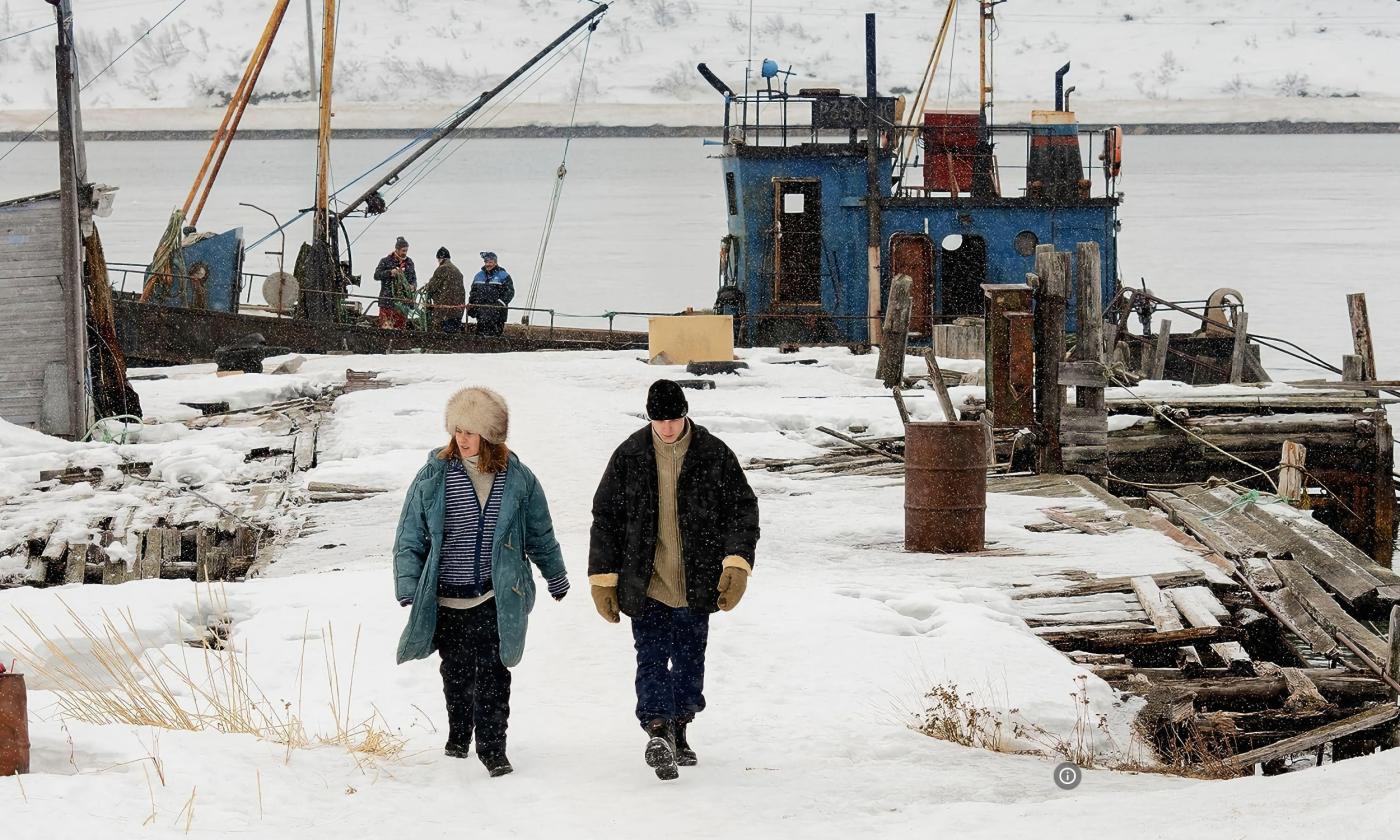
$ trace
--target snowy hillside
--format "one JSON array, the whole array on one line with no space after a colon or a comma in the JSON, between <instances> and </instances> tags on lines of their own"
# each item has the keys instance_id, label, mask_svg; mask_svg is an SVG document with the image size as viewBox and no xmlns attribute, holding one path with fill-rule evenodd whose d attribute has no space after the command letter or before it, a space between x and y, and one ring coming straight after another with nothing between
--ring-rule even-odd
<instances>
[{"instance_id":1,"label":"snowy hillside","mask_svg":"<svg viewBox=\"0 0 1400 840\"><path fill-rule=\"evenodd\" d=\"M1013 0L999 6L994 59L1002 120L1024 119L1025 103L1048 101L1054 68L1071 59L1076 105L1091 120L1196 122L1279 118L1393 120L1400 87L1400 7L1392 0L1250 2L1246 0L1063 0L1053 3ZM794 69L794 86L838 85L847 90L863 90L862 12L878 12L881 84L897 94L916 87L943 13L943 3L883 0L853 5L836 0L685 0L618 0L594 35L584 75L582 119L596 123L715 123L717 99L693 69L703 59L735 88L742 84L750 36L755 58L771 57ZM573 0L390 0L343 4L336 69L337 101L354 124L384 127L424 122L417 111L387 116L354 105L444 107L463 103L498 80L589 9ZM100 120L103 109L168 109L160 127L180 127L196 115L226 102L274 3L270 0L74 0L82 75L89 80L175 6L175 12L86 91L85 104ZM52 21L45 3L0 0L0 117L53 108L53 28L8 38ZM262 100L282 107L309 101L307 28L303 3L292 3L258 87ZM973 101L977 60L977 3L963 0L933 98L955 104ZM564 121L579 75L580 48L527 90L503 124ZM249 113L253 125L279 107Z\"/></svg>"}]
</instances>

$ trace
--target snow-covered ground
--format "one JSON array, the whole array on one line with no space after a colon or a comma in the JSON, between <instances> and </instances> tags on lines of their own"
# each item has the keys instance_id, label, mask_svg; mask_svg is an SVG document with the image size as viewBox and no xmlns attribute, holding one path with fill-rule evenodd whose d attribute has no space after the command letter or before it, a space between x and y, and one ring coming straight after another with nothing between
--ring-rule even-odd
<instances>
[{"instance_id":1,"label":"snow-covered ground","mask_svg":"<svg viewBox=\"0 0 1400 840\"><path fill-rule=\"evenodd\" d=\"M1286 0L1265 4L1248 0L1060 0L1054 3L1014 0L997 7L999 27L994 44L997 96L1007 119L1022 119L1026 103L1049 101L1054 69L1072 59L1076 107L1092 122L1208 122L1275 119L1394 120L1400 89L1396 57L1400 23L1391 0ZM716 124L718 97L697 75L694 64L704 60L735 88L743 84L745 62L769 57L794 70L793 87L834 86L863 91L863 11L878 13L881 82L896 94L916 89L944 12L943 3L877 0L856 6L832 0L619 0L594 35L583 77L581 122L601 124ZM394 0L380 4L342 4L336 73L339 127L427 126L500 78L588 10L587 4L562 0ZM180 7L85 92L90 128L213 128L267 19L273 1L74 0L81 73L89 80L178 3ZM304 4L293 2L257 88L267 103L250 109L245 127L313 127ZM0 130L27 130L54 106L52 28L0 42ZM962 0L936 85L934 100L961 106L976 101L977 3ZM564 123L580 76L578 48L523 94L498 124ZM0 39L52 21L45 4L0 1ZM413 110L358 109L365 104Z\"/></svg>"},{"instance_id":2,"label":"snow-covered ground","mask_svg":"<svg viewBox=\"0 0 1400 840\"><path fill-rule=\"evenodd\" d=\"M1105 537L1024 531L1046 499L993 495L989 500L990 555L956 559L902 552L902 491L897 480L855 477L812 479L762 471L749 473L762 507L763 533L754 577L743 604L713 621L706 711L691 731L702 762L674 784L659 784L640 760L641 735L631 716L632 649L627 630L598 620L587 595L585 573L591 492L613 446L641 423L646 383L673 371L638 365L635 353L543 353L534 355L314 357L289 382L332 382L347 367L377 370L396 387L343 396L320 439L320 466L303 478L387 487L389 492L361 501L319 505L312 523L260 579L212 588L170 581L0 591L0 653L8 663L25 612L81 663L85 653L76 620L98 628L107 614L137 649L200 666L201 654L183 645L220 612L232 619L231 643L270 705L301 719L312 736L372 716L407 741L399 758L370 761L332 745L291 751L255 737L61 720L42 679L32 686L33 774L0 781L0 820L6 839L62 836L342 836L699 837L930 837L1082 836L1096 826L1148 826L1159 837L1275 837L1347 827L1356 838L1385 836L1400 793L1374 781L1400 770L1400 751L1287 776L1211 783L1093 769L1072 793L1051 782L1056 758L979 751L929 739L907 727L928 689L946 683L1064 737L1073 727L1080 669L1037 640L1014 614L1007 587L1070 567L1108 575L1181 569L1189 558L1161 534L1133 529ZM477 762L442 757L444 714L435 662L393 665L393 649L406 614L392 600L388 550L405 485L442 436L441 407L453 389L469 383L497 387L512 403L512 445L544 482L575 589L561 604L540 599L514 685L510 745L515 775L490 781ZM816 366L780 365L772 350L752 350L750 370L690 396L694 418L725 438L742 457L806 456L824 441L814 426L865 425L873 435L896 431L896 413L873 376L875 358L832 349L807 353ZM262 377L218 379L196 367L174 379L139 383L154 413L173 411L166 395L176 387L257 402L285 394ZM1129 749L1128 719L1136 707L1087 676L1097 748L1109 760ZM47 442L0 424L8 456L20 448L42 461ZM937 416L934 399L912 394L915 417ZM36 462L5 465L22 480L41 467Z\"/></svg>"}]
</instances>

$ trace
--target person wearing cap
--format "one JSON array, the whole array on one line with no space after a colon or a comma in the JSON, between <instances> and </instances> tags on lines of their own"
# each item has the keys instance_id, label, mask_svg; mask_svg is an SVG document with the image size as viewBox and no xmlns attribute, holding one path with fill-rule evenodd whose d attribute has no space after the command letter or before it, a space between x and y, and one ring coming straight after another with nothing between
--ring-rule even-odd
<instances>
[{"instance_id":1,"label":"person wearing cap","mask_svg":"<svg viewBox=\"0 0 1400 840\"><path fill-rule=\"evenodd\" d=\"M379 324L380 328L401 329L406 327L413 308L413 299L417 284L416 273L413 261L408 255L409 243L401 236L396 239L394 250L378 262L373 277L380 284L379 309Z\"/></svg>"},{"instance_id":2,"label":"person wearing cap","mask_svg":"<svg viewBox=\"0 0 1400 840\"><path fill-rule=\"evenodd\" d=\"M438 265L428 283L422 290L431 314L430 323L438 325L443 333L455 334L463 332L463 315L466 299L463 273L452 263L449 250L445 246L439 248L436 254Z\"/></svg>"},{"instance_id":3,"label":"person wearing cap","mask_svg":"<svg viewBox=\"0 0 1400 840\"><path fill-rule=\"evenodd\" d=\"M502 336L507 316L507 307L513 298L515 292L512 279L508 272L498 264L496 253L484 250L480 255L483 262L482 268L474 277L470 291L468 315L476 319L476 330L479 335Z\"/></svg>"},{"instance_id":4,"label":"person wearing cap","mask_svg":"<svg viewBox=\"0 0 1400 840\"><path fill-rule=\"evenodd\" d=\"M528 616L536 598L530 563L538 568L556 602L568 594L569 581L543 489L532 472L506 446L509 416L504 398L487 388L469 387L454 393L444 410L448 444L432 450L408 489L393 546L395 594L400 605L410 607L409 619L397 647L399 664L439 653L448 722L447 757L466 758L474 734L479 759L493 778L513 771L505 752L512 668L522 660Z\"/></svg>"},{"instance_id":5,"label":"person wearing cap","mask_svg":"<svg viewBox=\"0 0 1400 840\"><path fill-rule=\"evenodd\" d=\"M759 535L758 502L733 451L704 427L690 421L684 391L673 381L660 379L650 386L646 406L650 423L627 438L613 454L594 496L588 572L592 597L602 618L615 624L625 613L631 621L636 653L636 716L648 736L644 757L660 779L676 779L679 766L692 766L699 760L688 742L687 727L705 707L703 690L709 618L716 610L733 610L745 592Z\"/></svg>"}]
</instances>

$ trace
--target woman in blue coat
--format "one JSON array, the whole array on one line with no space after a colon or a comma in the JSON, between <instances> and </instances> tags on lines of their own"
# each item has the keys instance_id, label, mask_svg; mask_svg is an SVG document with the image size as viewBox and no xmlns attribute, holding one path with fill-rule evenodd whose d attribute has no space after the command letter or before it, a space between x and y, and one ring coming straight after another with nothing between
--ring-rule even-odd
<instances>
[{"instance_id":1,"label":"woman in blue coat","mask_svg":"<svg viewBox=\"0 0 1400 840\"><path fill-rule=\"evenodd\" d=\"M409 487L394 543L395 594L401 605L412 608L398 647L397 662L426 658L435 650L439 652L449 725L446 755L464 759L475 732L478 757L493 777L513 771L505 752L512 668L522 657L528 615L534 604L535 588L527 560L538 566L555 601L564 598L570 586L543 490L532 472L505 446L509 413L504 399L494 391L474 386L457 392L446 405L445 426L451 438L445 447L433 451Z\"/></svg>"}]
</instances>

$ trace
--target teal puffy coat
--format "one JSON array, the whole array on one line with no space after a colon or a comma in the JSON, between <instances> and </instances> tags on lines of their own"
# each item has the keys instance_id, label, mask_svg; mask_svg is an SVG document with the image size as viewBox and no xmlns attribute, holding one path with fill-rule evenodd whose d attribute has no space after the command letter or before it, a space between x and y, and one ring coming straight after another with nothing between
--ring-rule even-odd
<instances>
[{"instance_id":1,"label":"teal puffy coat","mask_svg":"<svg viewBox=\"0 0 1400 840\"><path fill-rule=\"evenodd\" d=\"M535 602L535 586L528 563L533 562L547 579L565 572L561 549L555 537L546 498L536 476L512 453L509 457L492 556L492 584L496 605L502 664L512 668L522 659L529 613ZM397 530L393 550L396 599L412 599L408 623L397 646L398 663L429 657L435 649L433 639L436 627L439 559L444 539L443 530L447 462L439 458L435 449L413 480L406 497Z\"/></svg>"}]
</instances>

